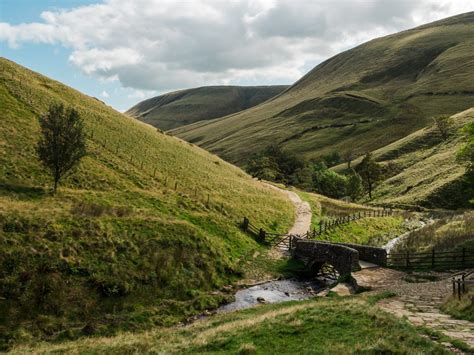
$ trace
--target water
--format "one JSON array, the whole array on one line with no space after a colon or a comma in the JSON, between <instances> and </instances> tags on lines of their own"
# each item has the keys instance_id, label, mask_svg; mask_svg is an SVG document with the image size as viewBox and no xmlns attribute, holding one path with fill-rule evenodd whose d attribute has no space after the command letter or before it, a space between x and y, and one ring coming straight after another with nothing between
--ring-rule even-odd
<instances>
[{"instance_id":1,"label":"water","mask_svg":"<svg viewBox=\"0 0 474 355\"><path fill-rule=\"evenodd\" d=\"M295 300L304 300L313 297L327 287L327 283L323 280L303 281L292 279L268 282L237 291L234 302L218 307L217 312L228 312L252 307L264 303L276 303Z\"/></svg>"},{"instance_id":2,"label":"water","mask_svg":"<svg viewBox=\"0 0 474 355\"><path fill-rule=\"evenodd\" d=\"M430 219L426 222L422 221L419 221L419 226L413 230L407 232L395 238L390 240L388 243L381 247L384 248L387 252L387 254L389 254L395 246L405 239L412 233L426 226L427 225L434 223L434 219Z\"/></svg>"}]
</instances>

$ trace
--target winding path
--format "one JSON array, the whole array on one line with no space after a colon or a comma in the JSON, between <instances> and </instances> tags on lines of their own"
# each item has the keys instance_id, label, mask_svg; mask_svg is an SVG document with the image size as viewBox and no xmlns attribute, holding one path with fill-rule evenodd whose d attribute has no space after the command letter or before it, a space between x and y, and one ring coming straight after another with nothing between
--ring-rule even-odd
<instances>
[{"instance_id":1,"label":"winding path","mask_svg":"<svg viewBox=\"0 0 474 355\"><path fill-rule=\"evenodd\" d=\"M294 192L279 188L271 184L264 182L264 185L268 187L281 192L286 195L295 207L295 222L287 234L296 235L300 235L304 234L310 230L311 226L311 221L312 215L311 208L308 202L303 201L298 194Z\"/></svg>"}]
</instances>

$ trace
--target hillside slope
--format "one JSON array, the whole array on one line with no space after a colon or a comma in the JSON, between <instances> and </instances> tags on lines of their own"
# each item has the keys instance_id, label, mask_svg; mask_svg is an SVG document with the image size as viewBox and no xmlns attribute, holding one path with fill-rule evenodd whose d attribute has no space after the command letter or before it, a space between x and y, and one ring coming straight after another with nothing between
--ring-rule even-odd
<instances>
[{"instance_id":1,"label":"hillside slope","mask_svg":"<svg viewBox=\"0 0 474 355\"><path fill-rule=\"evenodd\" d=\"M141 102L129 109L126 113L129 115L163 130L167 130L204 120L212 119L235 113L257 105L279 94L289 86L212 86L189 89L169 93L148 99Z\"/></svg>"},{"instance_id":2,"label":"hillside slope","mask_svg":"<svg viewBox=\"0 0 474 355\"><path fill-rule=\"evenodd\" d=\"M446 141L442 140L435 126L428 126L373 152L373 157L384 166L388 175L375 189L373 202L399 207L422 206L434 208L456 208L469 205L470 196L466 193L468 176L465 167L456 161L456 155L464 141L464 137L460 131L468 122L474 122L474 107L452 116L451 136ZM332 168L337 171L342 171L348 167L344 164ZM353 167L363 159L359 157L352 162Z\"/></svg>"},{"instance_id":3,"label":"hillside slope","mask_svg":"<svg viewBox=\"0 0 474 355\"><path fill-rule=\"evenodd\" d=\"M239 169L199 148L175 138L159 133L153 128L117 112L95 99L87 96L1 57L0 67L0 350L12 343L38 336L48 339L98 333L108 334L116 328L131 329L171 323L221 302L228 296L219 290L241 276L239 260L259 246L249 237L240 231L238 224L243 216L250 216L257 224L273 230L286 231L293 221L294 208L285 197L255 181ZM51 182L34 155L39 132L37 118L53 101L74 106L84 119L88 134L88 156L83 160L75 173L67 178L56 195L49 194Z\"/></svg>"},{"instance_id":4,"label":"hillside slope","mask_svg":"<svg viewBox=\"0 0 474 355\"><path fill-rule=\"evenodd\" d=\"M272 143L277 143L285 149L313 158L338 151L341 155L351 150L357 155L380 148L424 127L435 115L456 113L471 107L474 100L474 55L474 11L370 41L331 58L316 67L277 98L237 114L176 129L172 133L219 155L229 161L243 165L251 154L260 151Z\"/></svg>"}]
</instances>

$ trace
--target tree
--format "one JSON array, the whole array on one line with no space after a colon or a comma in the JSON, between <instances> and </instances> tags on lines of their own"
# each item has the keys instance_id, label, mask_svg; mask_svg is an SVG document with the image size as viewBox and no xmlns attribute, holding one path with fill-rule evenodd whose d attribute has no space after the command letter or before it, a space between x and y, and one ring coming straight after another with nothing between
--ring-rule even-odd
<instances>
[{"instance_id":1,"label":"tree","mask_svg":"<svg viewBox=\"0 0 474 355\"><path fill-rule=\"evenodd\" d=\"M373 158L371 153L367 153L364 157L360 164L358 165L356 169L359 174L360 175L369 194L369 198L372 198L372 194L373 188L375 184L381 177L381 166Z\"/></svg>"},{"instance_id":2,"label":"tree","mask_svg":"<svg viewBox=\"0 0 474 355\"><path fill-rule=\"evenodd\" d=\"M53 178L54 184L53 191L56 192L58 184L61 178L69 173L79 162L86 154L86 140L83 121L76 110L72 108L65 109L64 104L51 104L47 113L39 117L39 122L41 130L41 136L38 142L36 149L39 159L50 172Z\"/></svg>"},{"instance_id":3,"label":"tree","mask_svg":"<svg viewBox=\"0 0 474 355\"><path fill-rule=\"evenodd\" d=\"M352 170L347 180L346 187L346 195L350 197L352 201L355 201L362 195L363 191L362 177L354 170L352 168Z\"/></svg>"},{"instance_id":4,"label":"tree","mask_svg":"<svg viewBox=\"0 0 474 355\"><path fill-rule=\"evenodd\" d=\"M344 153L342 157L347 164L347 168L350 169L351 169L351 165L352 161L356 156L356 155L353 150L349 149Z\"/></svg>"},{"instance_id":5,"label":"tree","mask_svg":"<svg viewBox=\"0 0 474 355\"><path fill-rule=\"evenodd\" d=\"M323 161L319 163L316 163L313 167L314 171L313 176L313 182L315 190L321 194L329 197L336 198L340 198L345 195L346 177L331 170L327 168Z\"/></svg>"},{"instance_id":6,"label":"tree","mask_svg":"<svg viewBox=\"0 0 474 355\"><path fill-rule=\"evenodd\" d=\"M447 140L452 130L453 123L452 119L448 116L437 116L439 117L434 117L433 120L434 126L440 135L443 140Z\"/></svg>"}]
</instances>

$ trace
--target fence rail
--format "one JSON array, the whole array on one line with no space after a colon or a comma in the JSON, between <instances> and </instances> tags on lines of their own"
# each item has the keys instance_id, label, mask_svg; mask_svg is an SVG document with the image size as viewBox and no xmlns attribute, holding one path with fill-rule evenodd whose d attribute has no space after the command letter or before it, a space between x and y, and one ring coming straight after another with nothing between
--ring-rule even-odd
<instances>
[{"instance_id":1,"label":"fence rail","mask_svg":"<svg viewBox=\"0 0 474 355\"><path fill-rule=\"evenodd\" d=\"M474 267L474 250L469 250L464 248L456 251L438 251L432 250L431 252L419 253L412 253L408 252L404 253L389 254L387 257L387 263L389 267L401 269L450 269Z\"/></svg>"},{"instance_id":2,"label":"fence rail","mask_svg":"<svg viewBox=\"0 0 474 355\"><path fill-rule=\"evenodd\" d=\"M394 213L392 209L381 209L383 210L362 211L349 215L330 218L329 220L321 221L319 227L308 231L304 234L296 236L292 236L288 234L282 234L269 232L262 228L253 225L247 217L244 218L241 226L243 230L250 233L256 237L257 241L270 244L271 246L287 245L290 250L291 248L294 238L305 239L315 239L329 231L336 229L339 226L367 217L381 217L392 216Z\"/></svg>"},{"instance_id":3,"label":"fence rail","mask_svg":"<svg viewBox=\"0 0 474 355\"><path fill-rule=\"evenodd\" d=\"M465 293L469 288L469 285L474 285L474 279L471 278L474 276L474 270L470 270L472 271L464 272L460 273L453 276L452 278L453 296L458 296L458 299L461 299L461 295Z\"/></svg>"}]
</instances>

